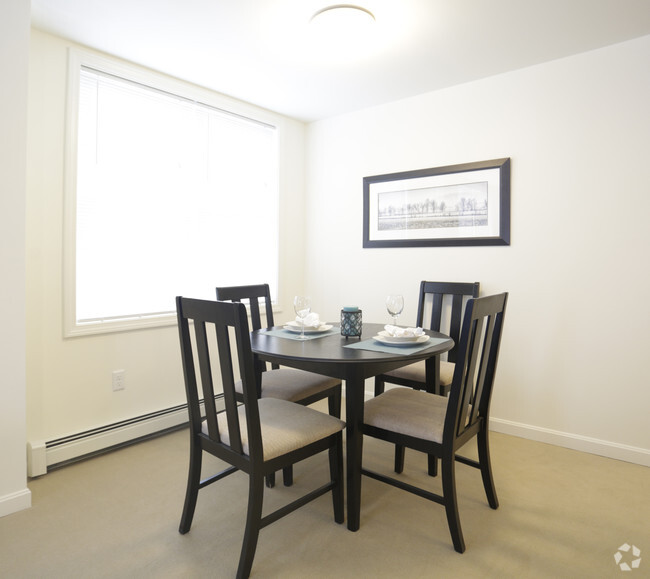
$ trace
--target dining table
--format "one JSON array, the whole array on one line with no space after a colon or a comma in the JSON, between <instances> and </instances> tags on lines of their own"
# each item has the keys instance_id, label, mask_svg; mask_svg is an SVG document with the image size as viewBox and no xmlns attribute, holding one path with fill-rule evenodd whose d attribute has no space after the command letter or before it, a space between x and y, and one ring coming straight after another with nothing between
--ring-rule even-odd
<instances>
[{"instance_id":1,"label":"dining table","mask_svg":"<svg viewBox=\"0 0 650 579\"><path fill-rule=\"evenodd\" d=\"M360 525L361 472L362 459L365 380L372 377L421 360L426 360L427 391L439 393L439 355L452 349L455 342L448 336L438 332L424 330L429 340L410 343L391 344L376 340L385 325L374 323L363 323L361 336L355 337L342 336L339 326L334 324L326 331L307 333L302 340L296 332L277 326L251 332L251 348L258 360L282 365L340 379L345 382L346 462L346 481L348 530L357 531Z\"/></svg>"}]
</instances>

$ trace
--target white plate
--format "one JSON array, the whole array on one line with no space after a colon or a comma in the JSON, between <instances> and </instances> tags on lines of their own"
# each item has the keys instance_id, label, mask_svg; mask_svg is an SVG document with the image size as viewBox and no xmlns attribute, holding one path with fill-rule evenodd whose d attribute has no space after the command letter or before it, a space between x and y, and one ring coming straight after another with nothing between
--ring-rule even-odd
<instances>
[{"instance_id":1,"label":"white plate","mask_svg":"<svg viewBox=\"0 0 650 579\"><path fill-rule=\"evenodd\" d=\"M425 337L425 335L419 336L391 336L387 331L383 330L378 333L378 336L390 343L401 343L418 342L420 339ZM421 341L426 341L425 339Z\"/></svg>"},{"instance_id":2,"label":"white plate","mask_svg":"<svg viewBox=\"0 0 650 579\"><path fill-rule=\"evenodd\" d=\"M431 337L427 335L417 337L407 338L403 338L387 336L378 335L373 337L375 340L386 345L397 346L407 346L419 344L427 342Z\"/></svg>"},{"instance_id":3,"label":"white plate","mask_svg":"<svg viewBox=\"0 0 650 579\"><path fill-rule=\"evenodd\" d=\"M330 324L321 324L321 326L317 328L311 327L305 327L304 332L306 334L321 333L329 330L334 326ZM302 329L301 325L297 322L293 321L287 323L283 328L289 331L300 333Z\"/></svg>"}]
</instances>

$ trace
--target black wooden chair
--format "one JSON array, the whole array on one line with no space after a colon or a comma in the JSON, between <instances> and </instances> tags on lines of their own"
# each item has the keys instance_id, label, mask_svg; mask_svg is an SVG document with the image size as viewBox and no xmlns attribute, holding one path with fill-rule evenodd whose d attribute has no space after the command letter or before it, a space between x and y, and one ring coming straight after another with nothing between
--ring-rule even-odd
<instances>
[{"instance_id":1,"label":"black wooden chair","mask_svg":"<svg viewBox=\"0 0 650 579\"><path fill-rule=\"evenodd\" d=\"M259 394L261 398L271 397L291 401L304 405L308 405L323 399L328 398L328 410L330 415L340 418L341 414L341 380L296 369L284 368L274 364L269 371L264 362L257 361L257 371L261 373L261 390ZM216 294L217 300L239 302L247 299L249 307L252 329L257 330L262 329L260 299L264 308L266 323L265 327L272 327L274 323L271 297L268 284L222 287L216 287ZM293 479L293 473L290 467L283 472L284 485L291 486ZM266 483L270 487L274 486L275 476L270 474ZM241 397L241 383L236 383L236 390Z\"/></svg>"},{"instance_id":2,"label":"black wooden chair","mask_svg":"<svg viewBox=\"0 0 650 579\"><path fill-rule=\"evenodd\" d=\"M460 339L456 347L456 362L449 397L405 388L390 389L365 403L363 434L414 449L441 458L442 494L440 495L393 478L362 468L362 474L444 505L455 550L462 553L465 547L458 511L455 478L455 461L480 469L489 506L494 509L499 508L491 470L488 435L489 409L499 351L508 293L473 299L467 303ZM457 455L457 451L475 436L477 440L478 461Z\"/></svg>"},{"instance_id":3,"label":"black wooden chair","mask_svg":"<svg viewBox=\"0 0 650 579\"><path fill-rule=\"evenodd\" d=\"M480 282L468 283L421 281L420 288L417 313L416 326L444 333L450 336L457 345L459 339L463 310L468 299L479 297ZM409 387L420 390L427 389L425 361L421 361L375 377L375 395L384 392L385 382ZM452 380L456 355L456 346L447 353L447 361L440 361L440 391L435 393L447 394ZM430 315L425 319L425 315L430 307ZM448 323L443 325L443 319Z\"/></svg>"},{"instance_id":4,"label":"black wooden chair","mask_svg":"<svg viewBox=\"0 0 650 579\"><path fill-rule=\"evenodd\" d=\"M244 304L190 299L178 297L176 301L182 358L190 421L190 459L187 489L179 530L183 535L190 530L199 490L237 471L245 472L249 477L248 510L243 542L237 574L237 578L246 578L250 574L260 530L303 505L331 491L336 523L344 521L342 435L345 423L337 418L292 402L271 398L258 399L256 374L250 340L246 308ZM265 476L325 450L329 452L330 481L279 509L263 516L262 511ZM208 453L231 465L221 472L201 481L202 453ZM217 412L214 383L220 369L225 411ZM239 402L235 389L235 370L238 366L241 380L243 404ZM205 419L201 414L201 396L205 406ZM193 321L193 333L190 328L189 321Z\"/></svg>"},{"instance_id":5,"label":"black wooden chair","mask_svg":"<svg viewBox=\"0 0 650 579\"><path fill-rule=\"evenodd\" d=\"M444 282L422 281L420 285L416 326L448 334L458 345L463 311L468 300L479 296L480 283ZM427 368L430 373L438 372L439 378L439 389L433 393L446 394L449 390L453 376L456 351L456 346L447 353L446 360L440 360L438 356L429 360L415 363L375 377L375 397L385 391L385 382L422 390L432 391L431 385L427 385ZM404 463L404 449L398 445L395 449L395 472L399 473L403 471ZM428 471L431 476L437 476L437 462L433 457L428 460Z\"/></svg>"}]
</instances>

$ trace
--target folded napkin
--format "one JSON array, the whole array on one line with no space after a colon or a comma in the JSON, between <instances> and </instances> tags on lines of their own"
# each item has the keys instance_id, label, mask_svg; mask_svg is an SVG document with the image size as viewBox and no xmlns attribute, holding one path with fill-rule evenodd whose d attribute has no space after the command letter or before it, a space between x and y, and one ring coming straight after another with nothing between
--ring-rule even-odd
<instances>
[{"instance_id":1,"label":"folded napkin","mask_svg":"<svg viewBox=\"0 0 650 579\"><path fill-rule=\"evenodd\" d=\"M304 324L305 328L318 328L322 325L318 314L313 312L309 314L304 318ZM300 317L296 317L296 321L299 325L303 323Z\"/></svg>"},{"instance_id":2,"label":"folded napkin","mask_svg":"<svg viewBox=\"0 0 650 579\"><path fill-rule=\"evenodd\" d=\"M402 328L397 326L391 325L386 325L384 328L387 333L392 337L417 337L425 335L425 333L421 327L413 328Z\"/></svg>"}]
</instances>

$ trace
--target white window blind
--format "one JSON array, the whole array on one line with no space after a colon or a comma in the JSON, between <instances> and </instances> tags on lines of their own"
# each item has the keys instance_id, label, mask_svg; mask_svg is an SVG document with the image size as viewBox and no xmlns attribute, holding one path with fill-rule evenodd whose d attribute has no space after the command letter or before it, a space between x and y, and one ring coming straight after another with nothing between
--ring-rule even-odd
<instances>
[{"instance_id":1,"label":"white window blind","mask_svg":"<svg viewBox=\"0 0 650 579\"><path fill-rule=\"evenodd\" d=\"M179 295L214 299L214 286L269 282L273 296L277 293L278 272L278 158L276 130L273 126L83 66L80 71L76 162L75 291L75 325L102 324L115 320L159 316L175 312L174 296Z\"/></svg>"}]
</instances>

